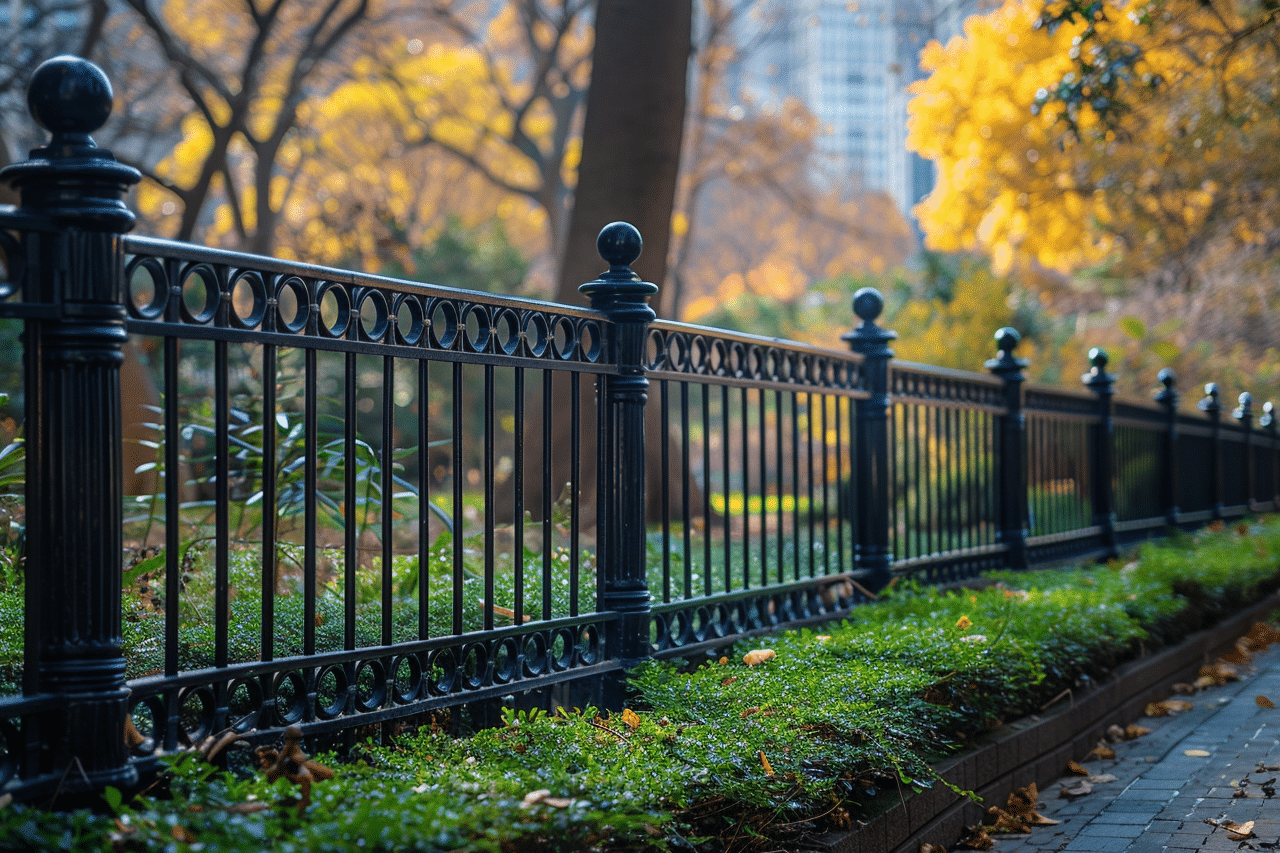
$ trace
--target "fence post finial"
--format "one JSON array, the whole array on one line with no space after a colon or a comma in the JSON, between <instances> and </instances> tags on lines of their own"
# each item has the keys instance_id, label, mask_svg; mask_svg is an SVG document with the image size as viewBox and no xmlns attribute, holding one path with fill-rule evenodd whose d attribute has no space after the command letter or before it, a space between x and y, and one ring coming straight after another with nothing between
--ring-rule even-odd
<instances>
[{"instance_id":1,"label":"fence post finial","mask_svg":"<svg viewBox=\"0 0 1280 853\"><path fill-rule=\"evenodd\" d=\"M1026 421L1022 406L1022 384L1026 380L1022 372L1029 362L1013 354L1021 337L1015 328L1005 326L997 330L994 336L1000 354L984 363L985 368L1005 382L1005 413L1000 416L997 428L999 437L998 470L999 540L1008 548L1004 559L1010 568L1020 569L1028 567L1027 540L1029 529L1027 485Z\"/></svg>"},{"instance_id":2,"label":"fence post finial","mask_svg":"<svg viewBox=\"0 0 1280 853\"><path fill-rule=\"evenodd\" d=\"M1178 421L1177 409L1180 396L1176 390L1176 374L1172 369L1165 367L1158 372L1157 379L1164 387L1154 395L1154 400L1165 407L1166 424L1162 450L1163 456L1162 497L1166 522L1171 527L1177 527L1179 523L1178 490L1179 486Z\"/></svg>"},{"instance_id":3,"label":"fence post finial","mask_svg":"<svg viewBox=\"0 0 1280 853\"><path fill-rule=\"evenodd\" d=\"M39 722L39 738L51 747L45 772L64 777L63 793L88 793L109 785L128 788L138 780L124 741L129 698L121 643L122 525L122 442L120 369L126 340L122 235L135 222L122 197L141 175L98 147L91 137L111 113L111 87L101 69L78 57L58 56L37 67L28 86L28 105L35 120L52 134L49 142L0 174L21 195L17 213L41 224L20 233L27 265L22 285L26 302L46 305L49 310L25 325L27 466L26 475L28 597L23 693L57 696L56 709Z\"/></svg>"},{"instance_id":4,"label":"fence post finial","mask_svg":"<svg viewBox=\"0 0 1280 853\"><path fill-rule=\"evenodd\" d=\"M1097 346L1087 352L1091 367L1082 377L1082 382L1098 396L1097 420L1091 427L1092 484L1091 495L1093 506L1092 518L1094 526L1098 528L1103 558L1109 559L1117 556L1116 524L1113 485L1115 449L1114 423L1112 409L1112 398L1114 394L1114 377L1105 371L1110 359L1106 352Z\"/></svg>"},{"instance_id":5,"label":"fence post finial","mask_svg":"<svg viewBox=\"0 0 1280 853\"><path fill-rule=\"evenodd\" d=\"M650 629L650 595L647 584L645 526L645 441L644 412L649 384L644 368L648 324L657 317L647 301L659 288L642 280L629 267L641 254L642 238L636 227L622 221L606 224L597 239L597 249L610 268L595 280L580 286L579 290L590 298L592 308L605 314L612 324L606 335L610 362L617 365L617 375L602 375L598 381L599 419L598 469L600 507L597 548L599 611L618 614L605 633L605 655L621 662L624 672L651 656ZM609 678L602 703L610 710L620 710L626 697L623 678Z\"/></svg>"},{"instance_id":6,"label":"fence post finial","mask_svg":"<svg viewBox=\"0 0 1280 853\"><path fill-rule=\"evenodd\" d=\"M886 586L891 579L892 558L889 539L890 479L888 436L888 364L894 353L887 343L897 338L897 333L880 327L874 322L883 311L884 301L880 292L872 287L863 287L853 295L852 310L862 322L851 332L841 335L853 352L863 357L861 372L868 397L856 401L855 457L853 471L855 500L853 509L857 532L856 553L857 567L863 574L863 583L874 592Z\"/></svg>"},{"instance_id":7,"label":"fence post finial","mask_svg":"<svg viewBox=\"0 0 1280 853\"><path fill-rule=\"evenodd\" d=\"M1212 451L1210 455L1210 486L1212 519L1219 520L1223 518L1224 503L1221 458L1222 449L1221 434L1221 413L1220 390L1216 383L1210 382L1203 387L1205 395L1198 403L1199 410L1204 411L1210 420Z\"/></svg>"}]
</instances>

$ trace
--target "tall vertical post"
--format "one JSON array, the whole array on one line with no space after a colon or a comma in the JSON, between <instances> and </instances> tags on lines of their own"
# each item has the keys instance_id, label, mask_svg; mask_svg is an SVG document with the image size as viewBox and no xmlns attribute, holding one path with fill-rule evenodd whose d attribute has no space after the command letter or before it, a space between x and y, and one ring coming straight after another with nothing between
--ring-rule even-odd
<instances>
[{"instance_id":1,"label":"tall vertical post","mask_svg":"<svg viewBox=\"0 0 1280 853\"><path fill-rule=\"evenodd\" d=\"M640 279L629 267L641 254L642 235L627 222L615 222L605 226L598 236L597 249L610 268L595 280L580 286L579 291L590 298L592 308L605 314L612 326L606 335L606 360L618 367L618 373L599 377L598 401L604 408L597 460L602 511L598 526L597 565L603 577L600 611L618 613L619 617L606 632L606 654L621 661L624 672L650 656L649 626L651 597L647 586L645 556L645 441L644 412L649 384L644 368L648 324L657 317L647 301L659 288ZM603 700L607 709L620 710L625 698L625 681L620 676L607 682Z\"/></svg>"},{"instance_id":2,"label":"tall vertical post","mask_svg":"<svg viewBox=\"0 0 1280 853\"><path fill-rule=\"evenodd\" d=\"M1207 383L1204 387L1205 395L1198 404L1198 408L1206 414L1210 420L1211 437L1210 470L1209 476L1210 504L1213 520L1220 520L1223 516L1222 452L1221 431L1221 414L1220 391L1216 383Z\"/></svg>"},{"instance_id":3,"label":"tall vertical post","mask_svg":"<svg viewBox=\"0 0 1280 853\"><path fill-rule=\"evenodd\" d=\"M1256 487L1255 476L1254 453L1252 438L1252 395L1248 392L1242 392L1238 397L1238 407L1233 411L1233 416L1240 424L1243 430L1244 458L1244 493L1245 504L1252 510L1255 504L1255 495Z\"/></svg>"},{"instance_id":4,"label":"tall vertical post","mask_svg":"<svg viewBox=\"0 0 1280 853\"><path fill-rule=\"evenodd\" d=\"M1259 420L1259 425L1266 433L1268 438L1267 445L1268 449L1267 453L1271 475L1271 493L1266 498L1271 504L1270 511L1275 511L1280 508L1280 452L1277 448L1277 440L1278 436L1276 418L1274 412L1274 404L1270 401L1263 403L1263 413Z\"/></svg>"},{"instance_id":5,"label":"tall vertical post","mask_svg":"<svg viewBox=\"0 0 1280 853\"><path fill-rule=\"evenodd\" d=\"M883 311L884 301L879 291L871 287L863 287L855 293L852 305L855 315L863 321L851 332L841 335L853 352L862 356L862 373L868 397L856 401L856 433L854 437L855 454L853 471L857 536L856 565L864 574L863 582L873 593L887 586L891 578L891 557L889 545L890 491L890 469L888 433L888 364L894 353L887 343L897 338L897 333L878 327L875 322Z\"/></svg>"},{"instance_id":6,"label":"tall vertical post","mask_svg":"<svg viewBox=\"0 0 1280 853\"><path fill-rule=\"evenodd\" d=\"M122 505L122 440L120 382L125 322L122 234L135 222L122 197L141 176L95 144L89 134L103 125L112 110L112 89L102 70L82 59L61 55L40 65L28 87L28 106L37 123L52 134L47 145L31 150L29 159L4 169L0 176L20 193L19 213L42 225L21 235L28 273L23 283L25 301L48 307L25 326L27 465L27 531L25 691L60 696L59 710L41 723L53 773L65 774L64 793L134 784L138 776L128 760L124 737L128 700L121 643Z\"/></svg>"},{"instance_id":7,"label":"tall vertical post","mask_svg":"<svg viewBox=\"0 0 1280 853\"><path fill-rule=\"evenodd\" d=\"M1178 493L1178 416L1177 409L1179 396L1176 390L1176 375L1171 368L1163 368L1157 376L1163 387L1154 396L1155 401L1165 407L1166 424L1162 451L1163 467L1161 490L1161 501L1164 508L1166 523L1171 527L1177 527L1179 522Z\"/></svg>"},{"instance_id":8,"label":"tall vertical post","mask_svg":"<svg viewBox=\"0 0 1280 853\"><path fill-rule=\"evenodd\" d=\"M1022 405L1022 385L1025 380L1022 370L1028 365L1026 359L1015 357L1013 352L1020 340L1020 334L1011 327L1002 327L995 334L999 355L985 362L986 368L1005 382L1005 413L998 419L997 430L998 439L997 472L999 519L999 539L1006 547L1006 566L1017 569L1028 568L1027 540L1029 525L1027 487L1027 456L1026 421Z\"/></svg>"},{"instance_id":9,"label":"tall vertical post","mask_svg":"<svg viewBox=\"0 0 1280 853\"><path fill-rule=\"evenodd\" d=\"M1098 397L1097 420L1091 427L1092 484L1093 524L1100 529L1099 537L1104 559L1110 559L1117 555L1113 480L1114 476L1114 426L1112 400L1114 393L1114 377L1105 371L1109 358L1103 349L1094 346L1088 354L1092 369L1082 376L1082 382Z\"/></svg>"}]
</instances>

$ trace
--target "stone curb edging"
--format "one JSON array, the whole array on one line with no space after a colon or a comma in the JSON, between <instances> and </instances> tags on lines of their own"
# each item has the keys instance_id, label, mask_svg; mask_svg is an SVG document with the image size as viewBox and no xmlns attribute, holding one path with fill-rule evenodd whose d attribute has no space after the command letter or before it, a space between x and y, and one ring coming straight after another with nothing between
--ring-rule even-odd
<instances>
[{"instance_id":1,"label":"stone curb edging","mask_svg":"<svg viewBox=\"0 0 1280 853\"><path fill-rule=\"evenodd\" d=\"M987 804L1002 804L1009 792L1034 782L1041 788L1061 778L1069 760L1082 758L1096 745L1110 725L1130 722L1141 717L1147 703L1167 698L1173 683L1193 680L1199 667L1223 649L1229 648L1252 624L1280 606L1280 595L1272 594L1233 617L1188 637L1183 643L1118 667L1107 681L1074 700L1040 715L1007 724L975 741L976 748L935 766L941 777L963 789L975 791ZM829 833L808 842L811 849L834 853L916 853L923 841L950 847L963 834L964 828L980 822L986 809L937 784L898 803L857 829Z\"/></svg>"}]
</instances>

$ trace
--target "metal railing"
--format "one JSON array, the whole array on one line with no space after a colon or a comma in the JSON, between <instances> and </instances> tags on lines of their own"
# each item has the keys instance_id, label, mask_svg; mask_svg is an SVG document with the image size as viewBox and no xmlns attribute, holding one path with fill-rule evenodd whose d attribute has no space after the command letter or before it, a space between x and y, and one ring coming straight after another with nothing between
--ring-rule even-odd
<instances>
[{"instance_id":1,"label":"metal railing","mask_svg":"<svg viewBox=\"0 0 1280 853\"><path fill-rule=\"evenodd\" d=\"M134 222L122 196L139 177L88 138L109 113L110 87L97 68L62 57L36 71L30 103L53 139L1 175L21 192L21 206L0 210L0 249L7 273L0 315L23 322L26 477L25 604L20 693L0 697L0 789L22 796L130 785L162 755L230 729L263 741L296 723L309 735L341 734L441 708L545 702L577 695L616 709L625 701L625 671L646 658L701 656L744 636L841 617L901 574L951 582L989 568L1112 554L1125 543L1169 529L1273 509L1280 480L1280 447L1269 403L1255 428L1249 397L1225 420L1213 385L1196 415L1179 411L1171 373L1155 403L1114 399L1105 354L1095 350L1082 392L1026 384L1014 329L1001 329L985 374L892 362L894 333L876 325L884 303L870 287L855 294L850 353L655 319L646 301L657 289L631 273L640 235L622 222L605 227L598 245L610 269L583 287L589 310L457 290L123 234ZM125 341L144 356L159 393L139 424L150 461L124 472L121 396ZM147 473L154 486L126 498L124 474Z\"/></svg>"}]
</instances>

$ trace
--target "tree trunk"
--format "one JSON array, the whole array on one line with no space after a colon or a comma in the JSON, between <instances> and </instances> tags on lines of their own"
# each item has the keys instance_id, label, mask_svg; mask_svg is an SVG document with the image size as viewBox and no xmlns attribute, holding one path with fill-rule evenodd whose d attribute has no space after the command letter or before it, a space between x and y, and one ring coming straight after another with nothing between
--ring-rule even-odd
<instances>
[{"instance_id":1,"label":"tree trunk","mask_svg":"<svg viewBox=\"0 0 1280 853\"><path fill-rule=\"evenodd\" d=\"M582 304L578 286L595 278L605 267L595 248L598 231L610 221L625 220L638 227L644 240L644 253L633 267L640 276L663 287L685 118L687 71L691 48L692 0L603 0L597 10L592 76L584 121L582 159L557 282L556 302ZM559 495L554 484L567 482L571 424L568 417L555 417L552 423L550 479L544 475L540 441L540 402L535 400L526 436L525 477L526 507L539 517L543 491L550 484L553 499ZM651 521L661 517L660 487L664 477L677 484L681 475L678 434L667 435L672 470L664 473L661 464L661 411L652 391L646 409L646 512ZM584 528L594 526L596 499L596 396L588 385L580 396L582 478L577 496ZM566 412L572 408L566 380L554 384L553 411ZM671 514L681 516L680 489L672 492Z\"/></svg>"},{"instance_id":2,"label":"tree trunk","mask_svg":"<svg viewBox=\"0 0 1280 853\"><path fill-rule=\"evenodd\" d=\"M595 239L602 226L614 220L628 220L641 231L645 251L635 267L640 276L663 287L685 115L687 67L691 49L691 0L603 0L596 15L592 78L587 100L578 181L556 289L556 301L580 305L579 285L595 278L604 267L595 249Z\"/></svg>"}]
</instances>

